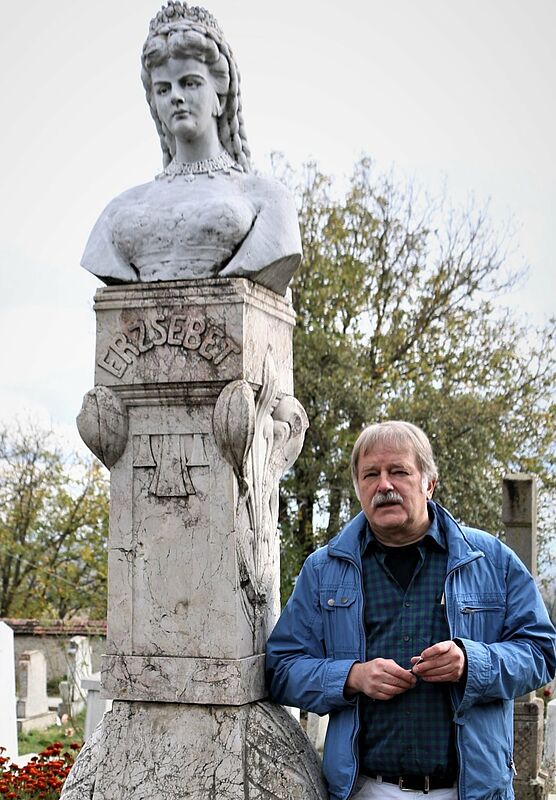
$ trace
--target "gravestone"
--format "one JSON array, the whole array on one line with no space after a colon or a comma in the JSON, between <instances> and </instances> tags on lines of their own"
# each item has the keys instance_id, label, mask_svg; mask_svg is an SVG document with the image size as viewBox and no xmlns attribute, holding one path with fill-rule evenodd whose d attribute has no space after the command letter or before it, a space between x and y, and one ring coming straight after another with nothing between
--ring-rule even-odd
<instances>
[{"instance_id":1,"label":"gravestone","mask_svg":"<svg viewBox=\"0 0 556 800\"><path fill-rule=\"evenodd\" d=\"M543 763L548 770L556 771L556 698L547 704L546 715L546 722L544 748Z\"/></svg>"},{"instance_id":2,"label":"gravestone","mask_svg":"<svg viewBox=\"0 0 556 800\"><path fill-rule=\"evenodd\" d=\"M101 686L100 673L95 673L88 678L82 681L82 688L87 692L87 704L84 739L88 739L92 735L95 729L102 719L106 711L110 710L112 706L112 701L101 697Z\"/></svg>"},{"instance_id":3,"label":"gravestone","mask_svg":"<svg viewBox=\"0 0 556 800\"><path fill-rule=\"evenodd\" d=\"M514 760L517 774L514 780L515 800L540 800L546 795L546 777L541 770L541 762L543 751L544 721L544 702L532 692L516 699L514 709ZM534 477L519 473L509 475L503 479L503 492L502 517L505 529L506 542L518 555L533 576L537 575L537 528L536 489Z\"/></svg>"},{"instance_id":4,"label":"gravestone","mask_svg":"<svg viewBox=\"0 0 556 800\"><path fill-rule=\"evenodd\" d=\"M18 732L28 732L32 730L42 730L56 723L56 713L49 710L47 691L47 669L46 660L42 652L35 650L22 653L18 665L18 683L17 722Z\"/></svg>"},{"instance_id":5,"label":"gravestone","mask_svg":"<svg viewBox=\"0 0 556 800\"><path fill-rule=\"evenodd\" d=\"M62 700L60 708L60 716L67 713L71 718L80 713L86 705L87 692L83 685L83 681L90 677L92 673L92 652L89 637L76 635L72 637L66 649L67 663L67 679L60 683L60 692Z\"/></svg>"},{"instance_id":6,"label":"gravestone","mask_svg":"<svg viewBox=\"0 0 556 800\"><path fill-rule=\"evenodd\" d=\"M309 712L307 716L307 735L319 753L323 753L325 739L328 727L329 719L329 715L320 715Z\"/></svg>"},{"instance_id":7,"label":"gravestone","mask_svg":"<svg viewBox=\"0 0 556 800\"><path fill-rule=\"evenodd\" d=\"M3 755L14 760L18 758L18 750L16 716L16 697L15 676L13 630L0 620L0 747L7 748Z\"/></svg>"}]
</instances>

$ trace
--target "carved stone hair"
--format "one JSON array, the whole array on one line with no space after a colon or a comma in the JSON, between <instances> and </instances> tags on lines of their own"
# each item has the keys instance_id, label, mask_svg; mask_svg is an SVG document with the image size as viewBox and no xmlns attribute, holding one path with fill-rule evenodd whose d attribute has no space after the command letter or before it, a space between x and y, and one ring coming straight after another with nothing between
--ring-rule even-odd
<instances>
[{"instance_id":1,"label":"carved stone hair","mask_svg":"<svg viewBox=\"0 0 556 800\"><path fill-rule=\"evenodd\" d=\"M438 480L438 473L429 439L420 428L409 422L393 420L370 425L363 430L356 441L351 455L351 470L353 483L358 497L357 473L359 457L379 446L384 446L398 448L408 448L413 451L417 465L425 482Z\"/></svg>"},{"instance_id":2,"label":"carved stone hair","mask_svg":"<svg viewBox=\"0 0 556 800\"><path fill-rule=\"evenodd\" d=\"M203 8L190 6L177 0L170 0L151 21L147 39L143 47L141 76L150 110L160 137L164 167L169 164L176 152L175 138L160 119L157 113L152 89L151 70L171 58L194 58L206 64L213 79L222 110L217 119L219 140L226 151L246 171L250 170L250 152L246 138L243 120L240 89L240 76L231 50L225 41L222 32L213 16Z\"/></svg>"}]
</instances>

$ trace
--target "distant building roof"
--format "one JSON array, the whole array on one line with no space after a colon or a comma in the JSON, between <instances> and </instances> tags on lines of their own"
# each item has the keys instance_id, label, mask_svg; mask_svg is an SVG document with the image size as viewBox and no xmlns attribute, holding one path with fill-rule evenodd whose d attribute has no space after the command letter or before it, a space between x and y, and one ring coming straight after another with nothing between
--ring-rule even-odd
<instances>
[{"instance_id":1,"label":"distant building roof","mask_svg":"<svg viewBox=\"0 0 556 800\"><path fill-rule=\"evenodd\" d=\"M106 636L107 625L105 620L91 620L80 618L76 618L69 620L45 620L10 618L2 618L2 621L12 628L15 634L28 634L46 636L66 636L85 635L92 636L97 635Z\"/></svg>"}]
</instances>

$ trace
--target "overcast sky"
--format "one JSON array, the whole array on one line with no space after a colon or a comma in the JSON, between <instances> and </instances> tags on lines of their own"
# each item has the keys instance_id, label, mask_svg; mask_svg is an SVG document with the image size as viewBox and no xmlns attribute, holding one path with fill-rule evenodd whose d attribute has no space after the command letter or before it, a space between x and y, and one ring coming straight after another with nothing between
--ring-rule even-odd
<instances>
[{"instance_id":1,"label":"overcast sky","mask_svg":"<svg viewBox=\"0 0 556 800\"><path fill-rule=\"evenodd\" d=\"M372 156L380 170L394 169L436 193L445 182L447 195L459 205L473 193L480 205L489 201L492 223L501 229L510 218L518 228L519 259L531 268L526 285L508 301L537 322L554 312L556 233L556 112L555 0L343 0L283 0L273 3L250 0L213 0L209 7L225 31L241 71L245 124L255 164L264 165L271 151L281 151L295 165L314 157L325 171L343 177L362 153ZM30 414L72 435L82 396L93 384L94 324L92 297L100 282L78 266L89 231L107 201L125 189L151 179L161 166L158 138L145 101L139 73L139 57L150 19L160 6L149 0L28 0L4 18L0 36L2 119L1 177L3 198L0 234L0 423Z\"/></svg>"}]
</instances>

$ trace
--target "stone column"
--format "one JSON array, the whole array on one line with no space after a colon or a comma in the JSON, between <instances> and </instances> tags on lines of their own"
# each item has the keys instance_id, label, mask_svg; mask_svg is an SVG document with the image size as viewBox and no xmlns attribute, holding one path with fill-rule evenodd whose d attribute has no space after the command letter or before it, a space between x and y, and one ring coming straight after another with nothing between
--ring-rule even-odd
<instances>
[{"instance_id":1,"label":"stone column","mask_svg":"<svg viewBox=\"0 0 556 800\"><path fill-rule=\"evenodd\" d=\"M216 279L104 288L96 293L97 331L95 389L86 395L77 426L88 445L111 470L111 495L107 653L101 666L104 695L115 699L113 707L83 752L62 794L66 799L124 800L196 798L309 800L326 796L315 751L286 710L264 701L264 647L279 612L278 480L301 450L307 422L305 412L293 396L292 335L294 316L288 300L245 279Z\"/></svg>"},{"instance_id":2,"label":"stone column","mask_svg":"<svg viewBox=\"0 0 556 800\"><path fill-rule=\"evenodd\" d=\"M542 700L536 697L535 691L516 699L514 713L514 758L517 774L514 780L516 800L539 800L545 796L545 776L540 770L543 751L544 723L544 705ZM513 549L533 575L537 575L537 526L536 487L534 477L526 474L511 474L503 479L503 493L502 516L505 529L506 543Z\"/></svg>"}]
</instances>

